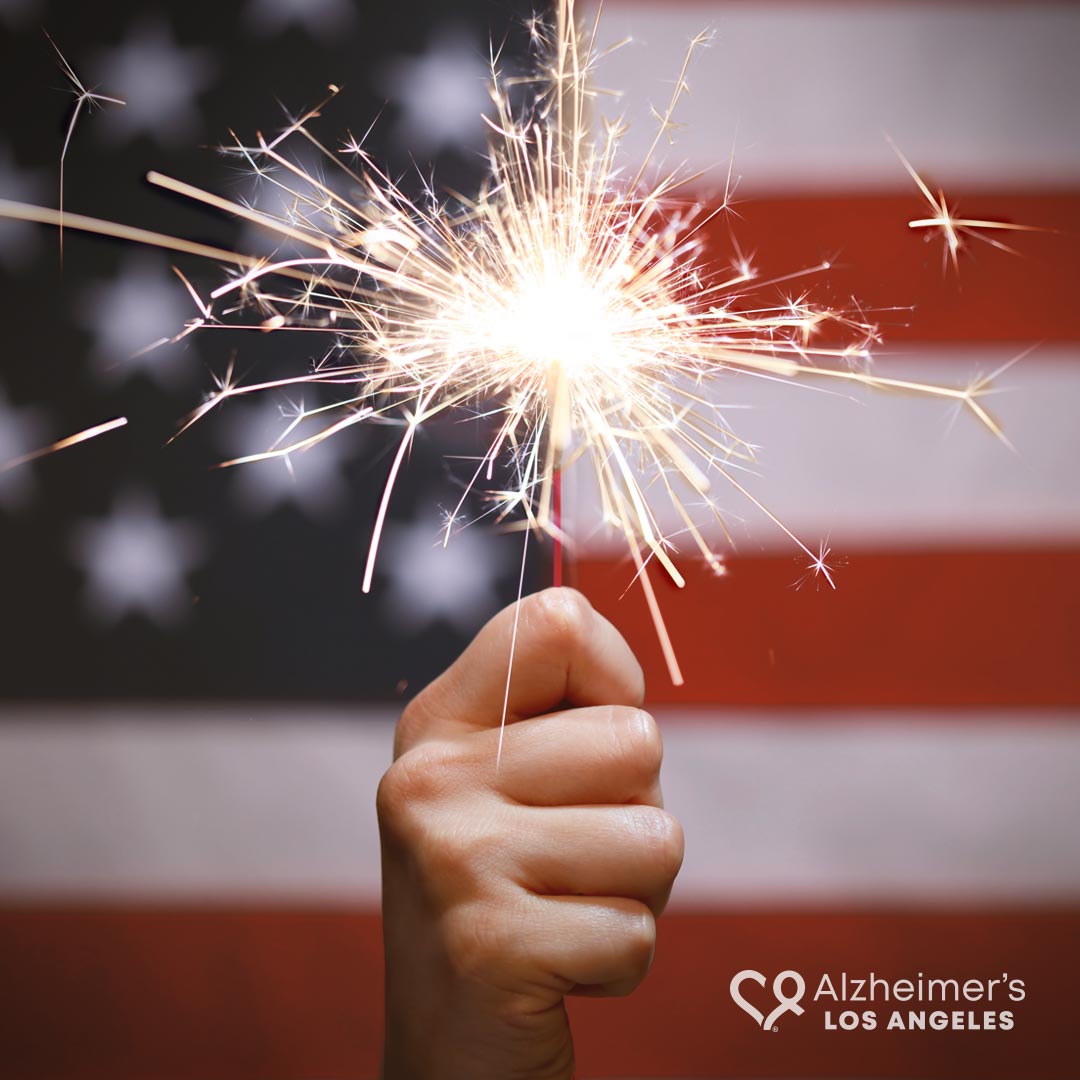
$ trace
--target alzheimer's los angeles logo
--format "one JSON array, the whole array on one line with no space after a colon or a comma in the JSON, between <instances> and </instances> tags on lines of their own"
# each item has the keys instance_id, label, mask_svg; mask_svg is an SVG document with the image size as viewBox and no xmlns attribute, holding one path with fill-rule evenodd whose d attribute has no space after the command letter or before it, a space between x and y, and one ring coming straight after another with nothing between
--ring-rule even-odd
<instances>
[{"instance_id":1,"label":"alzheimer's los angeles logo","mask_svg":"<svg viewBox=\"0 0 1080 1080\"><path fill-rule=\"evenodd\" d=\"M778 1003L767 1015L743 996L741 988L745 982L752 981L764 988L767 980L764 975L754 969L746 969L733 976L730 985L730 993L735 1004L754 1019L763 1029L772 1029L777 1020L788 1011L800 1016L805 1012L799 1003L805 994L806 986L803 977L793 970L785 970L774 977L772 984L772 991ZM794 983L794 991L790 996L785 993L785 984Z\"/></svg>"},{"instance_id":2,"label":"alzheimer's los angeles logo","mask_svg":"<svg viewBox=\"0 0 1080 1080\"><path fill-rule=\"evenodd\" d=\"M733 1003L765 1031L778 1031L781 1019L802 1017L809 1012L819 1015L825 1031L877 1030L935 1031L950 1030L981 1031L1010 1031L1016 1022L1011 1006L1026 999L1025 982L1006 973L987 979L966 979L927 977L921 971L913 978L887 979L872 973L865 977L853 977L844 972L837 979L825 972L816 982L813 994L807 999L807 982L801 973L791 969L781 971L771 978L755 969L745 969L734 974L728 986Z\"/></svg>"}]
</instances>

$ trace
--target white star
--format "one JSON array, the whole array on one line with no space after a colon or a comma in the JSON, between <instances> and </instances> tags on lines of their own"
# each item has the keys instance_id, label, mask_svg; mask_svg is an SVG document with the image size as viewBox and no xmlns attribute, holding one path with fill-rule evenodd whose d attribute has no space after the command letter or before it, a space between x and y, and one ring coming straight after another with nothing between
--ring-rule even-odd
<instances>
[{"instance_id":1,"label":"white star","mask_svg":"<svg viewBox=\"0 0 1080 1080\"><path fill-rule=\"evenodd\" d=\"M185 323L194 313L188 296L180 282L159 257L141 251L127 257L118 276L110 282L95 282L84 289L78 307L82 322L95 338L92 360L102 381L115 384L140 371L167 388L182 382L190 369L185 352L191 342L175 345L166 343L183 330Z\"/></svg>"},{"instance_id":2,"label":"white star","mask_svg":"<svg viewBox=\"0 0 1080 1080\"><path fill-rule=\"evenodd\" d=\"M19 169L10 148L0 143L0 197L27 203L39 203L43 200L45 186L39 172ZM0 261L9 269L16 269L26 262L38 245L39 231L32 223L3 219L0 222Z\"/></svg>"},{"instance_id":3,"label":"white star","mask_svg":"<svg viewBox=\"0 0 1080 1080\"><path fill-rule=\"evenodd\" d=\"M357 435L354 429L329 438L307 449L287 456L239 464L232 468L235 496L250 513L267 513L290 502L311 517L325 516L334 513L349 495L344 473L344 459L356 446ZM229 412L224 429L231 458L246 457L290 445L316 433L320 419L301 424L286 434L301 409L266 398L261 403L239 404Z\"/></svg>"},{"instance_id":4,"label":"white star","mask_svg":"<svg viewBox=\"0 0 1080 1080\"><path fill-rule=\"evenodd\" d=\"M194 104L195 98L210 85L216 68L207 50L177 47L167 24L159 20L146 20L131 29L124 43L99 55L93 65L100 79L116 90L126 103L124 108L108 110L101 119L101 128L115 139L129 139L146 134L161 143L187 141L199 135L200 118Z\"/></svg>"},{"instance_id":5,"label":"white star","mask_svg":"<svg viewBox=\"0 0 1080 1080\"><path fill-rule=\"evenodd\" d=\"M29 499L33 486L31 465L21 465L4 471L4 465L38 449L50 440L41 410L31 407L16 408L10 405L2 389L0 389L0 507L11 512L24 506Z\"/></svg>"},{"instance_id":6,"label":"white star","mask_svg":"<svg viewBox=\"0 0 1080 1080\"><path fill-rule=\"evenodd\" d=\"M397 524L387 527L380 552L380 570L388 585L383 601L385 616L397 629L407 634L415 634L442 620L464 633L471 634L494 612L499 600L496 585L509 560L507 548L485 524L481 523L455 531L446 547L442 542L445 525L434 516L427 516L407 525Z\"/></svg>"},{"instance_id":7,"label":"white star","mask_svg":"<svg viewBox=\"0 0 1080 1080\"><path fill-rule=\"evenodd\" d=\"M185 576L201 563L206 547L201 531L189 521L164 519L154 501L144 494L130 494L117 501L109 518L85 521L74 529L72 546L75 559L87 576L84 600L89 615L103 623L115 623L128 614L139 613L161 626L173 625L183 620L190 610L192 597Z\"/></svg>"},{"instance_id":8,"label":"white star","mask_svg":"<svg viewBox=\"0 0 1080 1080\"><path fill-rule=\"evenodd\" d=\"M348 0L251 0L245 12L246 22L257 32L264 35L276 34L291 24L301 25L308 33L325 41L330 41L338 34L348 29L354 21L355 12Z\"/></svg>"},{"instance_id":9,"label":"white star","mask_svg":"<svg viewBox=\"0 0 1080 1080\"><path fill-rule=\"evenodd\" d=\"M0 0L0 21L8 22L14 25L22 25L27 24L40 8L40 0Z\"/></svg>"},{"instance_id":10,"label":"white star","mask_svg":"<svg viewBox=\"0 0 1080 1080\"><path fill-rule=\"evenodd\" d=\"M398 58L384 67L379 81L384 91L401 109L397 137L401 145L419 155L434 154L446 147L465 149L484 145L487 129L480 116L490 111L491 101L488 90L489 72L473 36L462 25L450 25L439 34L435 43L425 54L415 58Z\"/></svg>"}]
</instances>

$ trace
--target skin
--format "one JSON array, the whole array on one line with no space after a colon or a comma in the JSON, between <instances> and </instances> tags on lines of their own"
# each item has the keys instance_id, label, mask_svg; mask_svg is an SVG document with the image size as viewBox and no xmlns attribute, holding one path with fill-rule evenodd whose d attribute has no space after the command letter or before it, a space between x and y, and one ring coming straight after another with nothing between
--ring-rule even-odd
<instances>
[{"instance_id":1,"label":"skin","mask_svg":"<svg viewBox=\"0 0 1080 1080\"><path fill-rule=\"evenodd\" d=\"M506 608L483 629L458 661L409 705L397 726L394 762L379 785L378 811L383 851L383 908L387 978L387 1019L384 1080L520 1080L566 1080L574 1074L574 1051L564 1000L567 995L624 995L637 987L649 969L655 945L655 927L683 858L683 836L678 822L663 809L659 778L663 745L655 721L641 709L645 689L640 666L618 632L572 589L553 589L521 600L519 630L501 764L496 761L514 611Z\"/></svg>"}]
</instances>

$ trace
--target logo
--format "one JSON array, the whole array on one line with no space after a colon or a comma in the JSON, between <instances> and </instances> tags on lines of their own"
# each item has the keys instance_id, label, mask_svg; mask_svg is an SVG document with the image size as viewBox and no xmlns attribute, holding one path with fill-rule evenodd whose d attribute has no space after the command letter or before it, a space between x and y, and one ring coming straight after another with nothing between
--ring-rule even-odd
<instances>
[{"instance_id":1,"label":"logo","mask_svg":"<svg viewBox=\"0 0 1080 1080\"><path fill-rule=\"evenodd\" d=\"M806 985L802 976L794 970L785 970L776 975L772 983L772 992L778 1003L776 1007L767 1015L745 999L741 991L742 984L749 979L763 988L766 984L766 977L758 971L751 969L745 969L734 976L730 983L730 993L735 1004L750 1016L764 1030L777 1030L774 1026L777 1020L787 1012L791 1012L798 1016L803 1014L804 1010L799 1003L806 992ZM795 992L789 995L784 992L785 982L794 982Z\"/></svg>"},{"instance_id":2,"label":"logo","mask_svg":"<svg viewBox=\"0 0 1080 1080\"><path fill-rule=\"evenodd\" d=\"M742 988L750 981L765 990L768 977L754 969L745 969L732 976L728 989L733 1002L763 1030L778 1032L777 1021L787 1013L802 1016L809 1010L818 1014L822 1028L829 1032L876 1031L954 1031L1007 1032L1014 1029L1017 1019L1013 1007L1026 999L1027 989L1023 979L1010 977L1007 971L989 978L929 975L921 971L899 978L882 976L874 972L856 975L847 972L812 974L811 992L802 974L789 968L772 978L771 991L776 1004L752 989L746 997ZM800 1003L807 998L807 1009Z\"/></svg>"}]
</instances>

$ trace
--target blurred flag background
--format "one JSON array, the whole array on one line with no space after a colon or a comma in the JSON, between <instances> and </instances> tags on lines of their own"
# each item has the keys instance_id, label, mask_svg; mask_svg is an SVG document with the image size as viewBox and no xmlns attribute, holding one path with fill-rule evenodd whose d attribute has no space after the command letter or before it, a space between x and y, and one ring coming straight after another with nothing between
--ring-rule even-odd
<instances>
[{"instance_id":1,"label":"blurred flag background","mask_svg":"<svg viewBox=\"0 0 1080 1080\"><path fill-rule=\"evenodd\" d=\"M659 588L687 685L671 687L629 565L593 526L587 490L568 489L575 583L628 635L643 661L668 748L664 790L687 830L687 859L649 981L630 1001L574 1003L582 1075L1067 1077L1072 972L1080 959L1080 479L1080 336L1075 319L1080 230L1080 9L1070 3L608 1L600 43L632 39L601 65L599 111L629 118L628 159L647 146L691 36L712 26L716 39L696 60L665 162L707 170L689 193L707 205L720 199L734 152L735 214L716 219L708 244L717 261L751 255L764 279L831 261L829 274L776 287L776 295L860 304L884 331L877 371L962 385L1007 365L991 403L1016 451L936 401L719 379L714 391L741 436L762 449L752 491L836 568L837 590L811 577L780 530L733 491L728 501L737 551L722 578L687 558L687 590ZM213 331L143 353L194 314L171 265L212 287L216 268L67 232L62 263L56 234L0 221L0 463L117 414L132 418L128 429L0 476L0 1075L24 1078L350 1077L377 1073L382 1005L374 796L397 711L515 591L520 538L478 526L437 548L440 513L459 492L454 461L475 451L475 424L420 440L407 468L374 594L360 594L362 562L395 431L357 428L298 459L218 472L215 462L265 449L300 400L239 402L165 448L164 441L232 360L242 375L295 372L300 334L240 340ZM80 5L54 0L0 0L5 125L0 140L0 197L56 205L60 151L72 102L43 25L88 89L126 100L80 116L65 163L68 209L229 246L265 250L266 238L144 186L149 167L278 213L274 191L212 147L284 125L335 82L346 88L318 123L328 143L371 130L367 146L401 176L434 162L439 185L468 191L482 176L487 41L507 39L504 65L526 67L526 3L306 0ZM827 1033L804 1017L770 1038L731 1004L727 982L741 968L882 975L1024 979L1014 1032ZM969 216L1045 226L1060 233L1002 234L1017 256L968 241L957 272L943 264L941 237L906 227L929 211L883 132ZM530 588L549 575L541 549L529 571Z\"/></svg>"}]
</instances>

